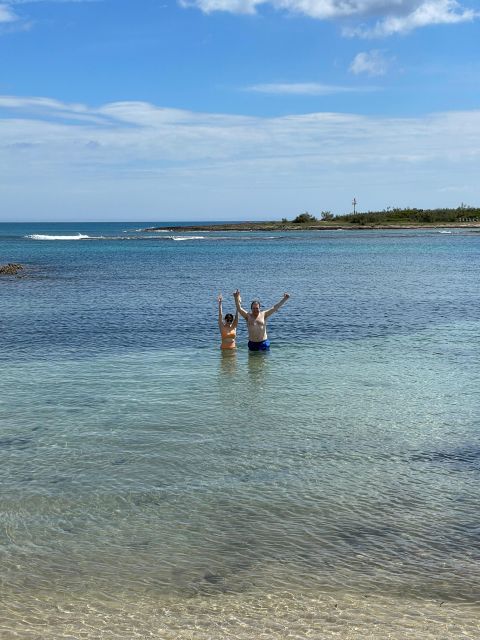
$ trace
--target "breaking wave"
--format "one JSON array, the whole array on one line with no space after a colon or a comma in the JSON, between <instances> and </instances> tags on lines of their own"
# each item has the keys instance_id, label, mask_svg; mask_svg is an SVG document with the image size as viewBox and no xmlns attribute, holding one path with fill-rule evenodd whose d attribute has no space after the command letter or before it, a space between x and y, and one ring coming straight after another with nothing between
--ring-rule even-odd
<instances>
[{"instance_id":1,"label":"breaking wave","mask_svg":"<svg viewBox=\"0 0 480 640\"><path fill-rule=\"evenodd\" d=\"M90 238L90 236L83 234L78 233L77 235L71 235L65 236L55 235L33 234L24 237L28 238L35 240L78 240Z\"/></svg>"},{"instance_id":2,"label":"breaking wave","mask_svg":"<svg viewBox=\"0 0 480 640\"><path fill-rule=\"evenodd\" d=\"M200 240L205 239L205 236L171 236L168 238L170 238L175 241L195 240Z\"/></svg>"}]
</instances>

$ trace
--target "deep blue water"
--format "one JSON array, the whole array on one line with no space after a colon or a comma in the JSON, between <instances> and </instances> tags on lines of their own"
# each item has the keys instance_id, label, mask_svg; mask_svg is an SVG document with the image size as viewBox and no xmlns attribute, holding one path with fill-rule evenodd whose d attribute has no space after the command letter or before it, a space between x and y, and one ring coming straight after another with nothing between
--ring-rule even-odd
<instances>
[{"instance_id":1,"label":"deep blue water","mask_svg":"<svg viewBox=\"0 0 480 640\"><path fill-rule=\"evenodd\" d=\"M233 307L232 288L240 286L245 299L258 297L268 305L278 300L284 290L292 290L293 300L274 320L279 340L292 343L326 340L364 339L426 329L459 321L475 321L478 316L479 237L477 232L442 234L437 231L399 232L374 231L272 234L260 233L208 233L200 240L174 241L171 234L134 234L141 224L86 223L69 225L51 223L46 225L1 225L0 248L3 261L26 262L28 276L24 280L3 282L4 312L3 357L12 358L46 353L61 356L73 352L79 357L108 352L166 347L185 348L210 348L215 330L214 298L221 289ZM57 235L84 235L114 239L71 241L29 240L25 236L38 233Z\"/></svg>"},{"instance_id":2,"label":"deep blue water","mask_svg":"<svg viewBox=\"0 0 480 640\"><path fill-rule=\"evenodd\" d=\"M363 628L364 637L379 618L392 637L405 638L416 624L414 638L453 633L444 606L463 606L457 631L469 635L476 617L467 613L479 600L479 383L480 233L474 230L354 231L267 233L210 232L145 234L137 230L153 223L0 224L0 263L19 262L26 266L21 278L1 277L0 386L0 478L3 492L0 549L8 637L39 637L70 637L68 623L87 637L191 637L200 619L207 638L275 636L275 620L296 621L301 638L320 625L325 638ZM223 291L226 310L233 310L232 290L239 287L245 302L258 297L268 307L288 291L292 299L268 322L273 351L265 357L247 353L245 327L240 324L237 354L220 354L215 297ZM342 622L322 609L334 597L350 614ZM378 609L371 620L362 608L365 598L376 599ZM81 240L35 239L30 236L77 236L89 236ZM227 632L232 615L245 629ZM441 628L424 626L433 616ZM165 612L170 607L177 612L173 622ZM258 606L265 616L249 618Z\"/></svg>"}]
</instances>

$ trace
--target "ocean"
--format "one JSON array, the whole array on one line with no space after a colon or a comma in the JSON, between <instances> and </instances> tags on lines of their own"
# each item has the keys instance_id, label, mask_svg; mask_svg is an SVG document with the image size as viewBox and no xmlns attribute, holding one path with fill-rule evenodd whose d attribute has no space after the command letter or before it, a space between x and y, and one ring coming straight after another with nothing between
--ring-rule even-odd
<instances>
[{"instance_id":1,"label":"ocean","mask_svg":"<svg viewBox=\"0 0 480 640\"><path fill-rule=\"evenodd\" d=\"M480 414L480 231L464 229L269 232L141 232L153 222L0 224L0 263L17 262L26 265L22 277L0 276L1 318L0 345L0 551L1 563L0 636L4 639L183 639L384 638L480 638L480 442L478 434ZM267 308L289 291L291 298L268 322L271 352L248 354L245 322L240 318L237 353L220 352L216 296L223 292L225 312L234 310L232 292L239 287L245 304L258 297Z\"/></svg>"}]
</instances>

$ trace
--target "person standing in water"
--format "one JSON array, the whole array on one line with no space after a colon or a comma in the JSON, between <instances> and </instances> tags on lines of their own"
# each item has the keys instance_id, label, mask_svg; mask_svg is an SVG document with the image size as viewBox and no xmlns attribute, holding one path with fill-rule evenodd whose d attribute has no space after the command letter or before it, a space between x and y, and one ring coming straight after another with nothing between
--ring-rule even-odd
<instances>
[{"instance_id":1,"label":"person standing in water","mask_svg":"<svg viewBox=\"0 0 480 640\"><path fill-rule=\"evenodd\" d=\"M218 321L221 337L221 350L231 350L236 348L236 331L238 324L238 311L236 312L235 319L232 313L226 313L224 320L223 317L222 302L223 298L221 294L217 297L218 303Z\"/></svg>"},{"instance_id":2,"label":"person standing in water","mask_svg":"<svg viewBox=\"0 0 480 640\"><path fill-rule=\"evenodd\" d=\"M290 297L289 293L284 293L283 298L276 304L272 307L262 312L259 300L252 301L250 313L241 307L241 299L240 292L238 289L233 293L235 301L237 312L246 320L249 338L248 347L250 351L267 351L270 347L270 342L267 335L266 324L268 317L277 311Z\"/></svg>"}]
</instances>

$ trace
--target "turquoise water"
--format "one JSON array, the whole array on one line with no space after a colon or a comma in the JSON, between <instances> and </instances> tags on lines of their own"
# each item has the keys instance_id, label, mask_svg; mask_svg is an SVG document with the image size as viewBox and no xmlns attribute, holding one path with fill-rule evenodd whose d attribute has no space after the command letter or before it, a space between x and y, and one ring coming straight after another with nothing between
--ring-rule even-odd
<instances>
[{"instance_id":1,"label":"turquoise water","mask_svg":"<svg viewBox=\"0 0 480 640\"><path fill-rule=\"evenodd\" d=\"M1 576L0 630L2 638L439 638L478 637L480 524L478 520L480 463L479 422L479 316L480 233L466 230L440 231L141 234L142 223L0 225L0 261L25 263L25 278L1 278L0 388ZM293 297L269 322L270 354L248 354L244 325L240 325L237 354L221 354L216 319L216 295L223 290L226 310L234 308L230 294L238 285L246 301L258 296L268 306L288 290ZM29 236L77 236L90 236L80 240L35 239Z\"/></svg>"}]
</instances>

